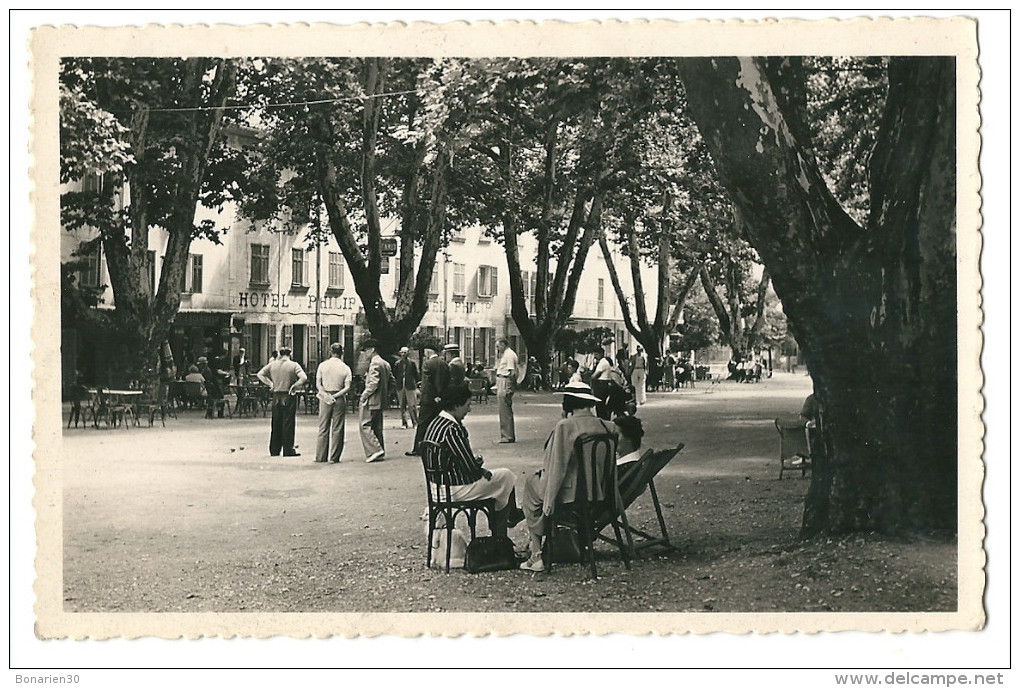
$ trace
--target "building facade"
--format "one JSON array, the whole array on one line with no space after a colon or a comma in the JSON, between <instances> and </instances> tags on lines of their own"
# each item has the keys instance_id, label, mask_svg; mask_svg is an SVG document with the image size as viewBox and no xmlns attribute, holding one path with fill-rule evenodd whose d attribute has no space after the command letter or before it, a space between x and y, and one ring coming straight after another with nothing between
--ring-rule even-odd
<instances>
[{"instance_id":1,"label":"building facade","mask_svg":"<svg viewBox=\"0 0 1020 688\"><path fill-rule=\"evenodd\" d=\"M326 354L330 342L342 342L348 362L358 368L356 345L366 333L362 308L345 261L334 238L318 245L310 239L310 227L290 232L268 225L254 225L240 217L228 204L216 211L200 207L195 222L208 218L230 226L218 244L203 237L192 241L180 309L168 340L180 371L203 355L228 365L243 346L251 373L260 368L279 347L291 347L296 361L313 368ZM419 328L445 342L458 342L465 361L495 365L495 339L505 335L519 355L528 354L511 314L510 285L503 248L475 226L456 233L448 246L439 252L429 289L429 306ZM630 341L602 254L596 249L588 254L569 327L577 330L603 326L614 332L617 347L629 347ZM78 371L97 380L109 366L100 346L68 330L64 336L64 374ZM106 264L98 248L81 257L75 255L81 243L95 236L86 231L62 233L62 261L80 261L79 284L97 287L109 284ZM534 310L535 240L530 236L520 237L522 275L530 310ZM149 232L150 282L158 285L167 232L155 227ZM381 284L383 297L393 305L398 277L398 257L384 257ZM114 306L113 292L106 288L101 307ZM649 269L646 284L653 290L656 275Z\"/></svg>"}]
</instances>

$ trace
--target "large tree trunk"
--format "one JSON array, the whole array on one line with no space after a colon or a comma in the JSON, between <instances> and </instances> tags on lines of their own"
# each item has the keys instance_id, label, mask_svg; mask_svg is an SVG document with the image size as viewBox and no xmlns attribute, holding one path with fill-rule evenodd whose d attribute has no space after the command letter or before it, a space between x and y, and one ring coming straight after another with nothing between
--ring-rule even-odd
<instances>
[{"instance_id":1,"label":"large tree trunk","mask_svg":"<svg viewBox=\"0 0 1020 688\"><path fill-rule=\"evenodd\" d=\"M154 178L147 165L146 152L155 134L167 138L167 131L153 132L149 107L140 106L131 120L131 141L136 161L127 174L131 199L127 232L118 227L103 230L103 244L115 305L112 319L117 335L111 342L121 378L152 382L157 375L159 355L179 310L191 242L196 230L195 219L201 185L205 177L210 153L220 137L226 100L234 93L237 66L230 60L191 58L183 61L176 105L193 109L179 115L174 124L174 149L179 165L177 173L169 177ZM172 206L164 228L169 235L157 285L149 285L150 262L148 234L152 221L148 210L156 196L168 197ZM212 81L205 82L214 67ZM118 177L115 183L122 184L124 180Z\"/></svg>"},{"instance_id":2,"label":"large tree trunk","mask_svg":"<svg viewBox=\"0 0 1020 688\"><path fill-rule=\"evenodd\" d=\"M368 329L379 342L379 351L384 355L395 354L417 329L428 308L428 290L441 241L441 232L446 220L447 200L447 179L452 157L450 152L441 148L436 156L429 189L427 212L422 212L421 188L425 174L429 149L424 141L416 148L413 162L407 169L403 182L400 213L399 279L394 307L388 308L383 298L380 282L382 260L381 245L382 232L377 193L378 176L376 160L382 111L375 98L366 98L363 118L361 154L361 201L366 220L366 242L362 247L351 221L336 167L328 147L335 145L338 138L327 114L314 120L319 146L316 151L316 172L320 195L326 208L329 225L350 270L355 289L361 301ZM379 94L385 91L386 62L376 57L365 61L363 76L366 94ZM422 249L416 272L414 262L416 239L421 241Z\"/></svg>"},{"instance_id":3,"label":"large tree trunk","mask_svg":"<svg viewBox=\"0 0 1020 688\"><path fill-rule=\"evenodd\" d=\"M891 58L887 106L871 162L871 217L865 229L853 222L834 199L818 171L803 118L803 79L797 59L710 58L684 60L682 70L691 110L715 161L720 177L746 221L749 239L765 262L806 357L823 413L826 456L816 464L805 507L803 534L875 530L888 533L957 527L957 449L955 213L955 62L951 57Z\"/></svg>"}]
</instances>

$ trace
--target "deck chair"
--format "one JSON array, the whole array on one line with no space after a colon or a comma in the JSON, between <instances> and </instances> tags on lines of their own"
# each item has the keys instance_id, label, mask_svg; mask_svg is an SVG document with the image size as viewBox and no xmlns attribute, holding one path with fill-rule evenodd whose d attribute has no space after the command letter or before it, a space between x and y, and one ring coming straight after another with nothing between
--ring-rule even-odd
<instances>
[{"instance_id":1,"label":"deck chair","mask_svg":"<svg viewBox=\"0 0 1020 688\"><path fill-rule=\"evenodd\" d=\"M636 557L639 551L646 548L656 546L672 549L655 485L653 480L665 466L683 450L685 444L679 443L675 448L659 451L648 450L642 456L618 481L618 485L623 509L629 508L647 489L651 497L660 531L657 535L645 532L627 523L625 527L629 530L632 557ZM596 533L599 540L612 541L601 533L611 522L611 514L599 514L595 522Z\"/></svg>"},{"instance_id":2,"label":"deck chair","mask_svg":"<svg viewBox=\"0 0 1020 688\"><path fill-rule=\"evenodd\" d=\"M443 447L434 441L422 440L420 448L425 477L425 485L427 496L428 542L427 567L431 568L432 558L432 545L438 519L442 517L447 530L445 571L449 574L453 538L448 535L453 532L457 516L464 513L468 522L472 540L476 534L477 514L482 511L491 527L496 507L495 499L488 499L468 501L454 501L451 496L449 457Z\"/></svg>"},{"instance_id":3,"label":"deck chair","mask_svg":"<svg viewBox=\"0 0 1020 688\"><path fill-rule=\"evenodd\" d=\"M550 517L546 518L546 534L543 550L543 561L547 571L552 572L551 536L559 524L569 520L576 523L581 541L582 556L587 556L592 580L598 578L594 547L596 537L596 514L602 514L614 528L616 544L627 569L631 569L630 552L634 550L629 527L617 483L616 462L616 437L611 434L581 436L576 442L570 461L577 462L577 480L575 501L567 505L556 504ZM622 535L626 535L628 544L624 544Z\"/></svg>"},{"instance_id":4,"label":"deck chair","mask_svg":"<svg viewBox=\"0 0 1020 688\"><path fill-rule=\"evenodd\" d=\"M780 470L779 479L782 479L784 472L791 470L800 470L801 477L805 477L807 472L811 467L811 448L807 421L803 418L776 418L775 424L780 436Z\"/></svg>"},{"instance_id":5,"label":"deck chair","mask_svg":"<svg viewBox=\"0 0 1020 688\"><path fill-rule=\"evenodd\" d=\"M489 383L487 379L481 378L467 378L469 390L476 401L488 403Z\"/></svg>"}]
</instances>

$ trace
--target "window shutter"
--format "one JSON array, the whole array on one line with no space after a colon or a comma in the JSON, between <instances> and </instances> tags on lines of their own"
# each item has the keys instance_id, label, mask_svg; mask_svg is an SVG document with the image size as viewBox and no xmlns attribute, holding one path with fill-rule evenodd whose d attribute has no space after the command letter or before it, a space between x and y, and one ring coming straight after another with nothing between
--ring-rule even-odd
<instances>
[{"instance_id":1,"label":"window shutter","mask_svg":"<svg viewBox=\"0 0 1020 688\"><path fill-rule=\"evenodd\" d=\"M498 289L498 270L496 266L491 266L491 288L490 295L494 297L497 295Z\"/></svg>"}]
</instances>

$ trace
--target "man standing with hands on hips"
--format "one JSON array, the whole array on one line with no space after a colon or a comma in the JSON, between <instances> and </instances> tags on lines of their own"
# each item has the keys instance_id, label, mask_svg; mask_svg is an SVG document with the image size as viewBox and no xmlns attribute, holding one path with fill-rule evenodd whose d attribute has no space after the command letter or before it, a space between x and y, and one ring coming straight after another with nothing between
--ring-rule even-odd
<instances>
[{"instance_id":1,"label":"man standing with hands on hips","mask_svg":"<svg viewBox=\"0 0 1020 688\"><path fill-rule=\"evenodd\" d=\"M360 434L368 463L384 460L385 452L383 433L383 410L388 406L389 396L389 386L392 373L390 364L377 354L378 342L372 338L366 338L361 345L361 349L371 358L365 378L365 387L360 399L361 403L360 418Z\"/></svg>"},{"instance_id":2,"label":"man standing with hands on hips","mask_svg":"<svg viewBox=\"0 0 1020 688\"><path fill-rule=\"evenodd\" d=\"M257 374L260 381L271 387L273 396L270 447L270 455L279 457L281 450L284 456L301 456L295 450L295 420L297 404L295 392L307 382L307 376L299 364L290 358L291 349L285 347L280 349L278 357L262 368Z\"/></svg>"},{"instance_id":3,"label":"man standing with hands on hips","mask_svg":"<svg viewBox=\"0 0 1020 688\"><path fill-rule=\"evenodd\" d=\"M498 338L496 342L496 351L499 358L496 369L497 402L498 406L500 429L500 443L514 443L516 439L513 408L513 397L519 374L519 363L517 355L508 345L508 341L504 338Z\"/></svg>"},{"instance_id":4,"label":"man standing with hands on hips","mask_svg":"<svg viewBox=\"0 0 1020 688\"><path fill-rule=\"evenodd\" d=\"M339 343L333 343L330 348L331 358L319 365L316 374L316 385L319 402L319 421L316 454L315 461L321 463L339 463L343 452L345 437L346 396L350 388L352 379L352 371L343 360L343 346Z\"/></svg>"}]
</instances>

